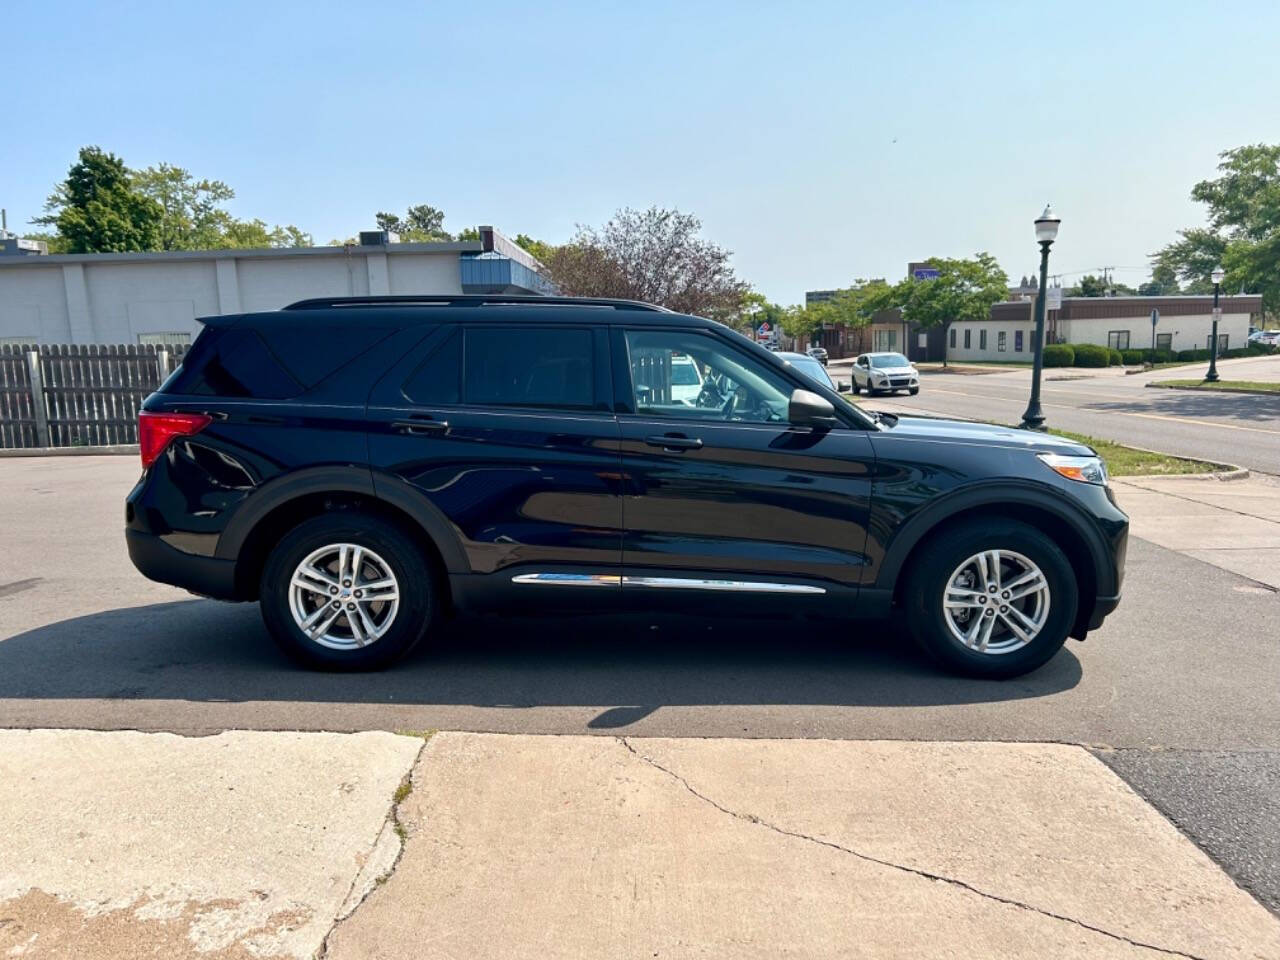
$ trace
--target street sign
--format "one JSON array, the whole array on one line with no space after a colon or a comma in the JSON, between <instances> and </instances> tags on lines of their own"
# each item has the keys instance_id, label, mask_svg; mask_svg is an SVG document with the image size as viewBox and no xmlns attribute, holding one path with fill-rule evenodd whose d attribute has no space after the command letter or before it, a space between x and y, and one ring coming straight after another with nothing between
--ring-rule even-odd
<instances>
[{"instance_id":1,"label":"street sign","mask_svg":"<svg viewBox=\"0 0 1280 960\"><path fill-rule=\"evenodd\" d=\"M936 268L918 268L913 271L913 279L918 280L937 279L940 275L940 271Z\"/></svg>"},{"instance_id":2,"label":"street sign","mask_svg":"<svg viewBox=\"0 0 1280 960\"><path fill-rule=\"evenodd\" d=\"M1047 288L1046 306L1046 310L1060 310L1062 305L1062 288L1057 286Z\"/></svg>"},{"instance_id":3,"label":"street sign","mask_svg":"<svg viewBox=\"0 0 1280 960\"><path fill-rule=\"evenodd\" d=\"M1158 324L1160 316L1158 309L1152 309L1150 317L1153 328Z\"/></svg>"},{"instance_id":4,"label":"street sign","mask_svg":"<svg viewBox=\"0 0 1280 960\"><path fill-rule=\"evenodd\" d=\"M1213 307L1213 321L1216 323L1220 322L1222 317L1222 311L1221 307Z\"/></svg>"},{"instance_id":5,"label":"street sign","mask_svg":"<svg viewBox=\"0 0 1280 960\"><path fill-rule=\"evenodd\" d=\"M769 323L765 320L757 330L758 335L763 336L767 336L770 332L771 328Z\"/></svg>"}]
</instances>

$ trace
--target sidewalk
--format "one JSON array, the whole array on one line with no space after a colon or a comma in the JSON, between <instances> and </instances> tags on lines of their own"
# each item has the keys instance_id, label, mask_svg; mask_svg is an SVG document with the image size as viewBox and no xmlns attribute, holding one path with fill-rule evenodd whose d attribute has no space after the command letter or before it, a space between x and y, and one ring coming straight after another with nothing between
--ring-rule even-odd
<instances>
[{"instance_id":1,"label":"sidewalk","mask_svg":"<svg viewBox=\"0 0 1280 960\"><path fill-rule=\"evenodd\" d=\"M1280 923L1084 748L1052 744L640 739L442 733L430 738L387 735L229 733L199 740L160 734L0 731L0 818L0 957L44 958L378 958L883 957L1280 957ZM412 768L411 788L396 786Z\"/></svg>"},{"instance_id":2,"label":"sidewalk","mask_svg":"<svg viewBox=\"0 0 1280 960\"><path fill-rule=\"evenodd\" d=\"M1131 517L1131 534L1280 590L1280 478L1253 473L1247 479L1223 482L1205 476L1135 477L1112 480L1119 506Z\"/></svg>"}]
</instances>

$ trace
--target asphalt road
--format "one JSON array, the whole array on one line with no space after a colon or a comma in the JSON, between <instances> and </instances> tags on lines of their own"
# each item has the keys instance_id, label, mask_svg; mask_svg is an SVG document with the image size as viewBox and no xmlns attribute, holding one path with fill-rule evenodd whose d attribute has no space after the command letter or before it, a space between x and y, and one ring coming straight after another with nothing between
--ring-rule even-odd
<instances>
[{"instance_id":1,"label":"asphalt road","mask_svg":"<svg viewBox=\"0 0 1280 960\"><path fill-rule=\"evenodd\" d=\"M1274 909L1280 909L1280 805L1275 788L1280 759L1280 595L1213 566L1139 540L1130 547L1124 603L1104 627L1030 676L1000 684L941 675L912 649L898 624L735 620L710 606L704 620L474 618L454 621L435 645L385 673L345 676L297 670L271 645L255 607L202 600L142 579L127 562L122 539L122 498L138 472L132 457L0 460L0 726L164 730L198 735L228 729L427 729L693 737L788 737L1051 741L1087 744Z\"/></svg>"},{"instance_id":2,"label":"asphalt road","mask_svg":"<svg viewBox=\"0 0 1280 960\"><path fill-rule=\"evenodd\" d=\"M1173 390L1146 387L1147 381L1201 377L1206 363L1127 376L1113 369L1103 376L1083 377L1081 371L1045 370L1042 385L1042 404L1048 426L1194 458L1229 462L1265 473L1280 474L1280 393L1273 396ZM919 415L938 415L1017 424L1029 399L1030 370L1021 368L1007 372L972 375L922 373L920 394L914 397L903 394L858 400L875 409ZM1280 381L1280 356L1221 360L1218 370L1222 379ZM847 368L833 366L829 369L836 378L848 381Z\"/></svg>"}]
</instances>

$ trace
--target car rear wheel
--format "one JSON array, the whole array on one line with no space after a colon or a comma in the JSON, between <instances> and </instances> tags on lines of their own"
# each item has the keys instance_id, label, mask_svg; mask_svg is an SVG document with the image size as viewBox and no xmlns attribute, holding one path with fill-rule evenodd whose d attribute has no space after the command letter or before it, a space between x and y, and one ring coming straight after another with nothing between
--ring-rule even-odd
<instances>
[{"instance_id":1,"label":"car rear wheel","mask_svg":"<svg viewBox=\"0 0 1280 960\"><path fill-rule=\"evenodd\" d=\"M377 517L355 513L333 513L307 520L286 535L270 554L259 585L262 616L275 641L292 657L312 669L362 670L383 668L409 652L427 632L438 608L436 580L422 551L399 530Z\"/></svg>"},{"instance_id":2,"label":"car rear wheel","mask_svg":"<svg viewBox=\"0 0 1280 960\"><path fill-rule=\"evenodd\" d=\"M1031 526L1016 521L990 520L956 527L931 540L910 573L904 596L908 623L915 638L925 650L950 670L975 677L1004 678L1022 675L1043 665L1062 647L1075 619L1078 601L1078 586L1068 558L1052 540Z\"/></svg>"}]
</instances>

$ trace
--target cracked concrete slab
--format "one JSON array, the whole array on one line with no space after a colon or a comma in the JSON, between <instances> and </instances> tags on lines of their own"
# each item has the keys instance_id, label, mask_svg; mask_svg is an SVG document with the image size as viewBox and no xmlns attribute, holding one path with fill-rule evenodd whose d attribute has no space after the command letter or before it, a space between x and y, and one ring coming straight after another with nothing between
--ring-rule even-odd
<instances>
[{"instance_id":1,"label":"cracked concrete slab","mask_svg":"<svg viewBox=\"0 0 1280 960\"><path fill-rule=\"evenodd\" d=\"M1280 923L1083 748L1036 744L622 739L454 734L436 734L413 772L414 790L398 811L408 838L396 871L335 929L328 942L329 960L414 957L563 958L661 956L808 957L1280 957Z\"/></svg>"},{"instance_id":2,"label":"cracked concrete slab","mask_svg":"<svg viewBox=\"0 0 1280 960\"><path fill-rule=\"evenodd\" d=\"M385 840L380 843L396 789L422 748L422 739L383 733L344 734L229 732L207 738L128 732L0 731L0 929L0 957L47 960L141 957L187 958L312 957L358 881L388 861Z\"/></svg>"}]
</instances>

